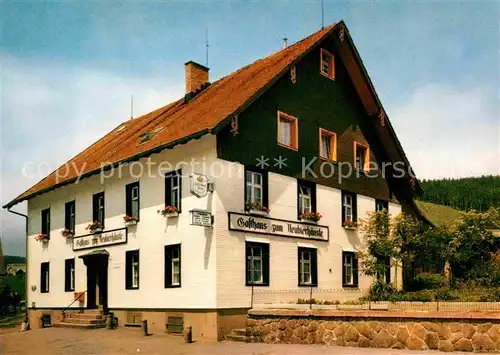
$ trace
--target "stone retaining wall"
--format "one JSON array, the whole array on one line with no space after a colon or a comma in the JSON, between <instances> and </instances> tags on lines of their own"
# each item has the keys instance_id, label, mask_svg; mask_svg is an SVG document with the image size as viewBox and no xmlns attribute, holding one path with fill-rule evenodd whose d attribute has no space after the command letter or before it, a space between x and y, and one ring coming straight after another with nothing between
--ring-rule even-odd
<instances>
[{"instance_id":1,"label":"stone retaining wall","mask_svg":"<svg viewBox=\"0 0 500 355\"><path fill-rule=\"evenodd\" d=\"M247 334L249 341L271 343L312 344L321 344L354 347L364 347L420 350L437 349L443 351L495 352L500 351L500 313L455 313L369 312L347 312L315 310L252 310L248 313L247 326Z\"/></svg>"}]
</instances>

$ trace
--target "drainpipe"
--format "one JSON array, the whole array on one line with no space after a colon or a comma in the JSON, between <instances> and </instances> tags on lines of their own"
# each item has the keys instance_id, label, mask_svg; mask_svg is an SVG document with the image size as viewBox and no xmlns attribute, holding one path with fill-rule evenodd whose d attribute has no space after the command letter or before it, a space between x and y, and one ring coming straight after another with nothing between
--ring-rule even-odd
<instances>
[{"instance_id":1,"label":"drainpipe","mask_svg":"<svg viewBox=\"0 0 500 355\"><path fill-rule=\"evenodd\" d=\"M25 218L25 252L26 264L25 283L25 320L26 324L29 324L28 311L28 215L23 214L15 211L12 211L8 206L7 211L14 214Z\"/></svg>"}]
</instances>

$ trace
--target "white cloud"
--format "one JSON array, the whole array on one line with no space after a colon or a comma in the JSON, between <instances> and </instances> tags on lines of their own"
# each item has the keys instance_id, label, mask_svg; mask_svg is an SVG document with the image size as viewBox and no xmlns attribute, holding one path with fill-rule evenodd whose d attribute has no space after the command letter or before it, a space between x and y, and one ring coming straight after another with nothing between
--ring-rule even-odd
<instances>
[{"instance_id":1,"label":"white cloud","mask_svg":"<svg viewBox=\"0 0 500 355\"><path fill-rule=\"evenodd\" d=\"M2 204L6 203L108 132L130 116L130 95L134 94L134 110L135 116L149 112L183 96L183 79L168 83L166 72L158 73L153 77L143 78L124 77L108 72L86 68L34 61L28 61L0 54L0 61L2 65L2 109L1 113L2 133ZM3 210L0 213L4 248L6 253L24 253L24 220ZM23 166L29 161L39 164L43 162L45 167L32 176L22 176ZM24 211L24 206L16 206L16 210Z\"/></svg>"},{"instance_id":2,"label":"white cloud","mask_svg":"<svg viewBox=\"0 0 500 355\"><path fill-rule=\"evenodd\" d=\"M391 109L389 113L393 125L411 164L419 178L436 178L477 176L491 174L500 174L500 119L498 109L498 98L493 98L479 88L473 88L461 91L458 88L435 84L429 84L418 89L414 92L410 101L403 105Z\"/></svg>"}]
</instances>

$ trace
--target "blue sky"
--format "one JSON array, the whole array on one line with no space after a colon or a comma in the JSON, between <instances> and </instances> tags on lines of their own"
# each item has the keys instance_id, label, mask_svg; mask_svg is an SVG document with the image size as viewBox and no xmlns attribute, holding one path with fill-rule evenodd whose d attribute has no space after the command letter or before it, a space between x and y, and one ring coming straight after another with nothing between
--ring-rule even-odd
<instances>
[{"instance_id":1,"label":"blue sky","mask_svg":"<svg viewBox=\"0 0 500 355\"><path fill-rule=\"evenodd\" d=\"M184 61L193 60L203 63L205 59L205 29L208 28L210 47L209 63L211 79L216 79L280 49L283 36L293 43L319 29L321 25L321 2L312 1L231 1L189 1L15 2L1 2L2 42L0 57L2 68L2 203L7 202L104 134L129 116L130 95L134 94L135 114L145 113L182 96L184 89ZM470 176L499 173L499 150L500 6L498 2L398 2L392 1L342 2L325 0L325 23L329 24L344 19L402 144L419 178ZM7 253L23 253L23 228L21 219L1 211L2 239ZM45 164L45 168L22 175L26 161Z\"/></svg>"}]
</instances>

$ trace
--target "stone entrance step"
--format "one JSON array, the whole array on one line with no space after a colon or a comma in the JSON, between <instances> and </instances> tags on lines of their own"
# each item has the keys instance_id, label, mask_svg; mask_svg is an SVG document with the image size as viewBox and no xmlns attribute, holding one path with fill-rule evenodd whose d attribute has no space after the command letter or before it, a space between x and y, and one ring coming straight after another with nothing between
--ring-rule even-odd
<instances>
[{"instance_id":1,"label":"stone entrance step","mask_svg":"<svg viewBox=\"0 0 500 355\"><path fill-rule=\"evenodd\" d=\"M67 313L65 317L59 322L54 323L53 326L56 327L77 328L84 329L89 329L104 328L106 325L106 319L101 310L87 310L83 312Z\"/></svg>"},{"instance_id":2,"label":"stone entrance step","mask_svg":"<svg viewBox=\"0 0 500 355\"><path fill-rule=\"evenodd\" d=\"M225 340L229 341L238 342L250 342L250 338L247 335L246 329L242 328L244 329L233 329L231 333L225 336Z\"/></svg>"}]
</instances>

